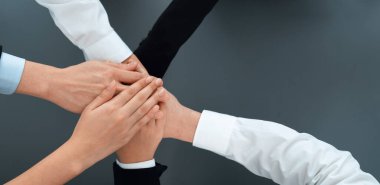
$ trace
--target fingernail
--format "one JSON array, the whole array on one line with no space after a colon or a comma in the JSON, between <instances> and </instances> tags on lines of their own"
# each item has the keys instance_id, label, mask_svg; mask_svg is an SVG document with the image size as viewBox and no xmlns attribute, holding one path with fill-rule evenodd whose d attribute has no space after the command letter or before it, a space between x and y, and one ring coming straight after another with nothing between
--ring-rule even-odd
<instances>
[{"instance_id":1,"label":"fingernail","mask_svg":"<svg viewBox=\"0 0 380 185\"><path fill-rule=\"evenodd\" d=\"M165 91L165 89L164 88L160 88L158 94L159 96L163 96Z\"/></svg>"},{"instance_id":2,"label":"fingernail","mask_svg":"<svg viewBox=\"0 0 380 185\"><path fill-rule=\"evenodd\" d=\"M156 83L155 81L156 85L161 85L162 84L162 80L160 78L156 79Z\"/></svg>"},{"instance_id":3,"label":"fingernail","mask_svg":"<svg viewBox=\"0 0 380 185\"><path fill-rule=\"evenodd\" d=\"M146 78L146 82L148 83L152 82L153 78L154 77L150 76Z\"/></svg>"},{"instance_id":4,"label":"fingernail","mask_svg":"<svg viewBox=\"0 0 380 185\"><path fill-rule=\"evenodd\" d=\"M133 61L128 64L132 65L137 64L135 63L137 62Z\"/></svg>"}]
</instances>

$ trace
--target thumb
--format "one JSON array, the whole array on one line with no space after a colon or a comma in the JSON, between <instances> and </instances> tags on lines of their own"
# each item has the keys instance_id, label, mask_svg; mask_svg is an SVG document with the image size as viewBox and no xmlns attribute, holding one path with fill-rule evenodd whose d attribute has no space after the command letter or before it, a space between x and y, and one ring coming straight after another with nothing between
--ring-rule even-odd
<instances>
[{"instance_id":1,"label":"thumb","mask_svg":"<svg viewBox=\"0 0 380 185\"><path fill-rule=\"evenodd\" d=\"M155 115L156 122L155 122L157 127L159 128L157 129L164 129L166 123L167 117L167 111L164 104L163 103L159 103L160 108L161 108Z\"/></svg>"},{"instance_id":2,"label":"thumb","mask_svg":"<svg viewBox=\"0 0 380 185\"><path fill-rule=\"evenodd\" d=\"M117 88L116 81L114 80L90 103L86 108L86 109L91 110L93 110L112 99L116 92L116 86Z\"/></svg>"}]
</instances>

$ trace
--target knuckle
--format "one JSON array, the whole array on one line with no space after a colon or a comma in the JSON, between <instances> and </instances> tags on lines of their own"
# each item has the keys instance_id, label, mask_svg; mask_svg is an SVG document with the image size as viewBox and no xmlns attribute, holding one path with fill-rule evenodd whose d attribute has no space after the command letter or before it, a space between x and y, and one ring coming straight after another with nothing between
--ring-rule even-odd
<instances>
[{"instance_id":1,"label":"knuckle","mask_svg":"<svg viewBox=\"0 0 380 185\"><path fill-rule=\"evenodd\" d=\"M144 114L144 112L140 109L136 111L137 118L138 116L139 118L143 116Z\"/></svg>"},{"instance_id":2,"label":"knuckle","mask_svg":"<svg viewBox=\"0 0 380 185\"><path fill-rule=\"evenodd\" d=\"M119 123L120 122L124 121L125 118L123 114L118 114L120 113L116 114L114 120L115 118L115 121Z\"/></svg>"},{"instance_id":3,"label":"knuckle","mask_svg":"<svg viewBox=\"0 0 380 185\"><path fill-rule=\"evenodd\" d=\"M145 96L143 94L141 95L136 96L137 100L137 101L142 102L146 100Z\"/></svg>"},{"instance_id":4,"label":"knuckle","mask_svg":"<svg viewBox=\"0 0 380 185\"><path fill-rule=\"evenodd\" d=\"M145 105L141 106L141 108L139 110L141 114L146 114L149 110L149 109L148 105Z\"/></svg>"},{"instance_id":5,"label":"knuckle","mask_svg":"<svg viewBox=\"0 0 380 185\"><path fill-rule=\"evenodd\" d=\"M111 104L108 104L106 109L108 113L114 113L115 115L116 109L116 108L114 104L110 103Z\"/></svg>"},{"instance_id":6,"label":"knuckle","mask_svg":"<svg viewBox=\"0 0 380 185\"><path fill-rule=\"evenodd\" d=\"M115 73L113 69L107 69L108 70L105 70L103 75L105 76L103 77L109 78L113 78Z\"/></svg>"},{"instance_id":7,"label":"knuckle","mask_svg":"<svg viewBox=\"0 0 380 185\"><path fill-rule=\"evenodd\" d=\"M136 90L133 86L130 86L126 91L125 89L125 94L126 92L129 96L133 96L135 94Z\"/></svg>"}]
</instances>

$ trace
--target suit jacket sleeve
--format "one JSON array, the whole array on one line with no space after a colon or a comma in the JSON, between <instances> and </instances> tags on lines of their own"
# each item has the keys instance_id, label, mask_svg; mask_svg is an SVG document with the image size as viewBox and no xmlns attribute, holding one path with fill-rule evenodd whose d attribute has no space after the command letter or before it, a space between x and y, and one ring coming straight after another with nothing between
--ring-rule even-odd
<instances>
[{"instance_id":1,"label":"suit jacket sleeve","mask_svg":"<svg viewBox=\"0 0 380 185\"><path fill-rule=\"evenodd\" d=\"M167 168L167 167L156 162L156 166L152 168L140 169L123 169L118 166L115 161L113 165L114 179L114 184L117 185L160 185L160 178L161 176Z\"/></svg>"},{"instance_id":2,"label":"suit jacket sleeve","mask_svg":"<svg viewBox=\"0 0 380 185\"><path fill-rule=\"evenodd\" d=\"M188 39L202 22L203 20L219 0L173 0L171 3L159 18L146 38L140 44L134 53L141 61L151 75L162 78L170 64L180 48Z\"/></svg>"}]
</instances>

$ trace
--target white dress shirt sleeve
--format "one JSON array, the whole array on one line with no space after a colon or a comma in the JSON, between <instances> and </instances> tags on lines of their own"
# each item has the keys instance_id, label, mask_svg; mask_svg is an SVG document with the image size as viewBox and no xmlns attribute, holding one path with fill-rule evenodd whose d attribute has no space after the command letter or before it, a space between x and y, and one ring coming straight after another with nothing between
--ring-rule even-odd
<instances>
[{"instance_id":1,"label":"white dress shirt sleeve","mask_svg":"<svg viewBox=\"0 0 380 185\"><path fill-rule=\"evenodd\" d=\"M120 168L125 169L140 169L151 168L155 167L155 161L154 159L147 161L135 163L122 163L116 159L116 163Z\"/></svg>"},{"instance_id":2,"label":"white dress shirt sleeve","mask_svg":"<svg viewBox=\"0 0 380 185\"><path fill-rule=\"evenodd\" d=\"M107 14L103 6L99 0L35 0L41 5L48 8L56 24L64 34L72 42L81 49L82 49L87 60L97 60L106 61L106 60L120 63L129 57L132 53L132 52L110 25Z\"/></svg>"},{"instance_id":3,"label":"white dress shirt sleeve","mask_svg":"<svg viewBox=\"0 0 380 185\"><path fill-rule=\"evenodd\" d=\"M0 94L5 94L9 95L14 93L16 90L20 82L24 68L25 63L25 59L14 56L3 52L0 61Z\"/></svg>"},{"instance_id":4,"label":"white dress shirt sleeve","mask_svg":"<svg viewBox=\"0 0 380 185\"><path fill-rule=\"evenodd\" d=\"M193 145L197 147L211 151L235 161L243 165L254 174L271 179L278 184L287 185L307 185L311 184L326 185L378 185L379 183L373 176L362 171L358 163L349 152L340 151L329 144L319 140L308 134L298 132L283 125L271 122L251 119L246 119L208 111L204 111L201 116L194 138Z\"/></svg>"}]
</instances>

